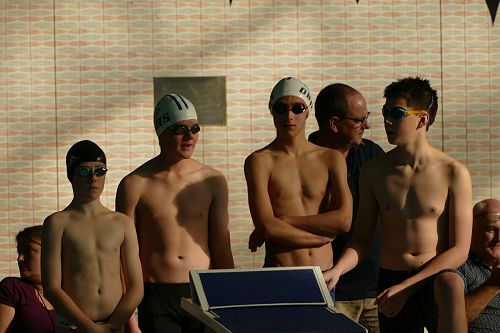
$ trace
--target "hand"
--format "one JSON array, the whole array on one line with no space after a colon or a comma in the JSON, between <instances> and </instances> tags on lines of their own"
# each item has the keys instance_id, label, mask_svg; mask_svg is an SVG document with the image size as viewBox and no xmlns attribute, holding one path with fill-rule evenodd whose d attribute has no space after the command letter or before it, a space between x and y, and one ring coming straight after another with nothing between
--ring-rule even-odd
<instances>
[{"instance_id":1,"label":"hand","mask_svg":"<svg viewBox=\"0 0 500 333\"><path fill-rule=\"evenodd\" d=\"M86 329L80 328L80 330L84 333L110 333L117 332L117 330L113 329L112 325L108 323L93 323L90 327L84 328Z\"/></svg>"},{"instance_id":2,"label":"hand","mask_svg":"<svg viewBox=\"0 0 500 333\"><path fill-rule=\"evenodd\" d=\"M407 289L399 284L391 287L383 291L377 298L375 304L378 304L378 309L381 313L390 318L394 317L401 311L410 295L408 293Z\"/></svg>"},{"instance_id":3,"label":"hand","mask_svg":"<svg viewBox=\"0 0 500 333\"><path fill-rule=\"evenodd\" d=\"M258 247L261 247L264 243L264 241L261 235L254 229L249 237L248 247L251 251L252 252L256 252Z\"/></svg>"},{"instance_id":4,"label":"hand","mask_svg":"<svg viewBox=\"0 0 500 333\"><path fill-rule=\"evenodd\" d=\"M339 279L341 274L335 270L335 266L334 268L332 268L323 272L323 275L326 283L329 290L332 290L335 286Z\"/></svg>"}]
</instances>

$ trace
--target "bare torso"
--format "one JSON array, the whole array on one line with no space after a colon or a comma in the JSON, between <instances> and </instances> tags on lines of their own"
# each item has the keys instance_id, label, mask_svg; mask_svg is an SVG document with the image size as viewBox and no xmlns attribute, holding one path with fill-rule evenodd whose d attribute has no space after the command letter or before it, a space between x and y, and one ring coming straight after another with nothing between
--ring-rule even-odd
<instances>
[{"instance_id":1,"label":"bare torso","mask_svg":"<svg viewBox=\"0 0 500 333\"><path fill-rule=\"evenodd\" d=\"M273 150L264 150L258 153L265 155L260 157L268 161L261 166L267 169L259 172L265 172L269 174L268 191L273 211L275 217L316 215L329 209L329 200L330 196L329 185L329 168L326 155L329 151L318 147L298 155L292 155ZM333 255L330 243L317 247L294 247L266 241L266 251L265 266L319 266L323 269L329 269L333 264Z\"/></svg>"},{"instance_id":2,"label":"bare torso","mask_svg":"<svg viewBox=\"0 0 500 333\"><path fill-rule=\"evenodd\" d=\"M124 238L124 232L125 224L129 223L127 217L122 214L105 209L92 216L86 216L74 211L64 211L54 214L53 219L62 233L61 256L62 279L61 284L62 288L90 319L96 321L105 321L111 316L121 298L123 293L121 280L120 251Z\"/></svg>"},{"instance_id":3,"label":"bare torso","mask_svg":"<svg viewBox=\"0 0 500 333\"><path fill-rule=\"evenodd\" d=\"M153 167L150 161L129 176L126 182L131 183L131 187L139 190L140 196L135 209L135 221L144 280L146 282L183 283L188 282L189 271L196 269L210 269L209 230L209 211L217 188L213 179L221 176L216 171L194 160L185 160L184 167L172 170L158 172L152 172Z\"/></svg>"},{"instance_id":4,"label":"bare torso","mask_svg":"<svg viewBox=\"0 0 500 333\"><path fill-rule=\"evenodd\" d=\"M445 250L449 248L449 217L448 211L449 191L452 180L454 166L457 162L438 150L432 148L432 152L425 161L415 168L395 161L396 157L393 151L389 152L385 157L379 158L370 166L370 187L378 203L381 218L383 238L381 254L381 267L386 269L404 271L415 270Z\"/></svg>"}]
</instances>

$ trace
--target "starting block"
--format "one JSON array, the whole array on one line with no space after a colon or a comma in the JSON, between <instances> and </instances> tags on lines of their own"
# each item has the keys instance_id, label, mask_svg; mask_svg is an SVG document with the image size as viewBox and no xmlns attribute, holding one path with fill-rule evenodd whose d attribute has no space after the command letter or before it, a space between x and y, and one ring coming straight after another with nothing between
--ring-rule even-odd
<instances>
[{"instance_id":1,"label":"starting block","mask_svg":"<svg viewBox=\"0 0 500 333\"><path fill-rule=\"evenodd\" d=\"M320 267L307 267L266 268L254 269L223 269L190 271L191 299L182 298L181 307L187 312L202 322L216 333L343 333L367 333L366 329L336 310L322 274Z\"/></svg>"}]
</instances>

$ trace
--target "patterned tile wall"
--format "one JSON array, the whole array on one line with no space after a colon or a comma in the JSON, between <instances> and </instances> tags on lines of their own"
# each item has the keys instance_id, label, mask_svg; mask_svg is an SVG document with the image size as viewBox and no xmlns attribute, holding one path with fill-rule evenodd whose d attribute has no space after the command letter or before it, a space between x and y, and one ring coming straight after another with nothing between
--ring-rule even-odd
<instances>
[{"instance_id":1,"label":"patterned tile wall","mask_svg":"<svg viewBox=\"0 0 500 333\"><path fill-rule=\"evenodd\" d=\"M97 0L2 0L0 4L0 277L17 274L14 235L25 226L41 223L47 215L66 206L73 195L65 174L64 156L72 143L83 138L93 139L104 148L108 156L110 171L102 202L113 209L116 187L122 176L159 152L152 124L153 96L153 76L227 76L227 126L203 128L195 157L226 174L230 191L229 207L233 253L238 267L257 267L262 264L263 250L253 255L247 249L247 239L252 227L247 204L246 185L242 169L244 159L251 152L269 142L274 136L274 128L266 106L269 92L278 78L291 75L304 80L316 94L324 85L338 81L353 85L365 94L373 117L367 135L389 149L383 130L380 112L383 88L393 80L405 75L421 75L429 78L440 95L439 115L429 133L431 142L467 165L473 177L475 200L491 196L500 197L500 117L500 27L493 24L483 0L403 1L369 0L321 1L315 0L234 0L231 7L228 0L141 1ZM314 118L310 116L307 133L315 129Z\"/></svg>"}]
</instances>

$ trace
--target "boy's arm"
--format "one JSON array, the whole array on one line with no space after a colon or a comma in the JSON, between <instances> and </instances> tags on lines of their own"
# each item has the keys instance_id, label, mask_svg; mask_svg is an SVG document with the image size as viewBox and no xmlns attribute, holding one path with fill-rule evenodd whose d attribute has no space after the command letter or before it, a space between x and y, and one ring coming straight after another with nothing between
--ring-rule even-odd
<instances>
[{"instance_id":1,"label":"boy's arm","mask_svg":"<svg viewBox=\"0 0 500 333\"><path fill-rule=\"evenodd\" d=\"M345 159L340 153L334 150L330 150L328 156L329 169L330 191L334 205L333 209L323 213L315 215L303 216L286 216L281 218L293 226L317 235L321 235L329 237L334 237L338 234L348 232L350 228L352 220L352 196L347 181L347 169Z\"/></svg>"},{"instance_id":2,"label":"boy's arm","mask_svg":"<svg viewBox=\"0 0 500 333\"><path fill-rule=\"evenodd\" d=\"M231 249L228 213L228 189L226 179L221 173L220 175L210 179L212 192L214 197L210 207L208 218L209 218L209 229L208 241L210 252L211 268L234 268L234 263Z\"/></svg>"},{"instance_id":3,"label":"boy's arm","mask_svg":"<svg viewBox=\"0 0 500 333\"><path fill-rule=\"evenodd\" d=\"M295 247L312 247L321 246L329 243L332 239L328 237L313 234L295 227L280 219L275 217L268 191L269 169L264 160L252 153L245 161L244 169L247 184L249 207L256 232L263 241L269 241Z\"/></svg>"},{"instance_id":4,"label":"boy's arm","mask_svg":"<svg viewBox=\"0 0 500 333\"><path fill-rule=\"evenodd\" d=\"M377 201L372 191L369 172L373 167L369 166L362 168L359 182L360 192L359 205L353 237L348 243L334 267L324 273L324 277L329 289L332 289L336 284L340 276L353 269L366 255L371 246L377 225L379 213L379 209Z\"/></svg>"},{"instance_id":5,"label":"boy's arm","mask_svg":"<svg viewBox=\"0 0 500 333\"><path fill-rule=\"evenodd\" d=\"M451 182L448 197L448 214L449 218L448 239L449 248L438 254L424 265L422 269L417 274L386 290L380 295L378 302L380 311L390 317L395 315L399 312L406 302L407 298L419 289L425 279L447 268L451 268L455 269L466 261L470 246L472 230L472 188L470 176L468 170L461 164L455 163L452 167Z\"/></svg>"},{"instance_id":6,"label":"boy's arm","mask_svg":"<svg viewBox=\"0 0 500 333\"><path fill-rule=\"evenodd\" d=\"M110 323L113 328L120 328L124 326L131 317L143 297L143 284L142 271L138 251L138 244L135 229L129 219L122 215L123 217L122 225L124 226L124 240L121 247L121 266L123 271L124 293L120 301L116 307L108 322Z\"/></svg>"},{"instance_id":7,"label":"boy's arm","mask_svg":"<svg viewBox=\"0 0 500 333\"><path fill-rule=\"evenodd\" d=\"M57 217L57 213L48 217L44 222L43 227L41 264L42 272L42 281L44 292L44 296L49 300L56 310L58 314L81 329L82 331L87 332L97 325L84 314L76 304L65 291L61 288L62 282L62 264L61 260L62 246L62 238L64 229Z\"/></svg>"},{"instance_id":8,"label":"boy's arm","mask_svg":"<svg viewBox=\"0 0 500 333\"><path fill-rule=\"evenodd\" d=\"M118 186L115 201L115 210L124 214L128 216L135 226L135 209L139 200L140 194L140 189L135 179L130 176L126 176L126 177L122 179Z\"/></svg>"}]
</instances>

